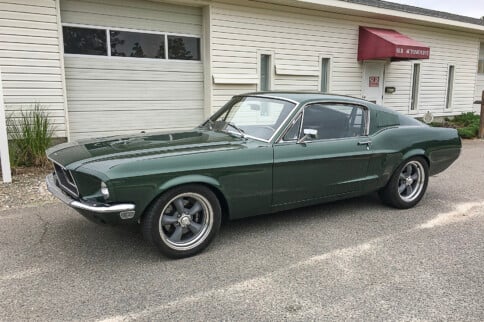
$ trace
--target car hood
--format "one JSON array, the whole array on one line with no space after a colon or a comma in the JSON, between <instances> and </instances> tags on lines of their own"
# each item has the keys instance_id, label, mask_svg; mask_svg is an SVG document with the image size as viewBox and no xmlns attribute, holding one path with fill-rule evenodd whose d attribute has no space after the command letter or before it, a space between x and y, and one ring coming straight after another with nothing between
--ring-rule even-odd
<instances>
[{"instance_id":1,"label":"car hood","mask_svg":"<svg viewBox=\"0 0 484 322\"><path fill-rule=\"evenodd\" d=\"M228 149L232 148L245 142L242 138L222 132L198 130L170 133L163 133L145 134L126 136L117 136L95 139L82 140L70 143L66 143L55 146L47 150L47 156L53 161L63 166L73 170L82 165L93 162L120 159L138 158L153 155L162 156L208 152L213 150Z\"/></svg>"}]
</instances>

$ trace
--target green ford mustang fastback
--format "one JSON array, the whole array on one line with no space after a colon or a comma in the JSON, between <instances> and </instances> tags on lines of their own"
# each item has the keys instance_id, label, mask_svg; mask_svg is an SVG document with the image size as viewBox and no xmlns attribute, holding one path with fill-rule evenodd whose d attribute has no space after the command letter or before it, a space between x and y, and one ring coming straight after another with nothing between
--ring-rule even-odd
<instances>
[{"instance_id":1,"label":"green ford mustang fastback","mask_svg":"<svg viewBox=\"0 0 484 322\"><path fill-rule=\"evenodd\" d=\"M196 254L206 247L217 233L223 216L232 219L252 216L362 195L378 191L384 203L397 208L408 208L417 204L425 193L429 177L446 169L458 158L462 144L455 130L429 127L407 116L360 99L317 93L294 93L264 92L235 96L227 104L201 125L193 130L173 133L150 133L87 140L55 146L46 152L56 171L46 179L50 192L89 219L102 223L139 223L145 237L167 256L178 258Z\"/></svg>"}]
</instances>

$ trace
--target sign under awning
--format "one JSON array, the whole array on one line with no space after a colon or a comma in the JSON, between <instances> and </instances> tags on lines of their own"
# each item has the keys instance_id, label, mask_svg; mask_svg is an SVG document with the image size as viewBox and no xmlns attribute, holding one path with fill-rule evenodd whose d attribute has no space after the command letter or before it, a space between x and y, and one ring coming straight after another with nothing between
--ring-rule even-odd
<instances>
[{"instance_id":1,"label":"sign under awning","mask_svg":"<svg viewBox=\"0 0 484 322\"><path fill-rule=\"evenodd\" d=\"M421 59L428 59L430 55L430 48L415 40L394 30L377 28L365 27L360 26L359 31L358 56L358 61L364 60L385 59L398 60Z\"/></svg>"}]
</instances>

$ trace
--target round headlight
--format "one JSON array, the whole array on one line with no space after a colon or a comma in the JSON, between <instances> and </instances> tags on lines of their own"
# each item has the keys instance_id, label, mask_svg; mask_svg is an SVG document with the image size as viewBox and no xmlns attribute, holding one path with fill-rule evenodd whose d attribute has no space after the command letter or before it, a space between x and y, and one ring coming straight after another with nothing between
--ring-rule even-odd
<instances>
[{"instance_id":1,"label":"round headlight","mask_svg":"<svg viewBox=\"0 0 484 322\"><path fill-rule=\"evenodd\" d=\"M108 199L109 197L109 191L107 185L103 182L101 182L101 190L100 188L101 193L105 199Z\"/></svg>"}]
</instances>

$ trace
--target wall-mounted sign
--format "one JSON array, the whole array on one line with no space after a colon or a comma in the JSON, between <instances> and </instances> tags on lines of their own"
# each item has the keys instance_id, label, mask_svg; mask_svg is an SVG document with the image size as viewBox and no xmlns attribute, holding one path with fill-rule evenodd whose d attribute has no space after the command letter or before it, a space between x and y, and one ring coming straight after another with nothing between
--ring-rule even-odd
<instances>
[{"instance_id":1,"label":"wall-mounted sign","mask_svg":"<svg viewBox=\"0 0 484 322\"><path fill-rule=\"evenodd\" d=\"M410 57L427 58L429 57L430 51L429 49L413 48L409 47L396 47L395 50L395 54L396 56L401 55L405 55L405 57Z\"/></svg>"},{"instance_id":2,"label":"wall-mounted sign","mask_svg":"<svg viewBox=\"0 0 484 322\"><path fill-rule=\"evenodd\" d=\"M377 76L369 76L369 87L379 87L379 78L381 77Z\"/></svg>"}]
</instances>

